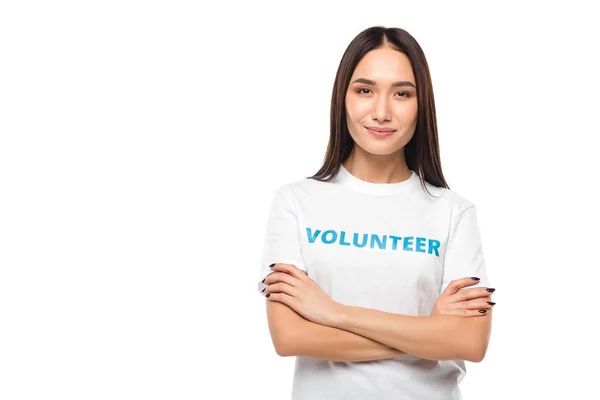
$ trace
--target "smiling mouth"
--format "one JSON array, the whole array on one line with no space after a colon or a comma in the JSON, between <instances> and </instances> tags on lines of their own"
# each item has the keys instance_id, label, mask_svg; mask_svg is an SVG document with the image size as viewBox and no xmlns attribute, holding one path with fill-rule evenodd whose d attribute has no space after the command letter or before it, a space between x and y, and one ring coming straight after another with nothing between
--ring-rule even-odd
<instances>
[{"instance_id":1,"label":"smiling mouth","mask_svg":"<svg viewBox=\"0 0 600 400\"><path fill-rule=\"evenodd\" d=\"M373 129L366 127L365 127L370 134L377 137L386 137L391 135L396 131L394 130L381 130Z\"/></svg>"},{"instance_id":2,"label":"smiling mouth","mask_svg":"<svg viewBox=\"0 0 600 400\"><path fill-rule=\"evenodd\" d=\"M396 130L389 128L382 128L370 127L366 127L367 129L380 132L392 132Z\"/></svg>"}]
</instances>

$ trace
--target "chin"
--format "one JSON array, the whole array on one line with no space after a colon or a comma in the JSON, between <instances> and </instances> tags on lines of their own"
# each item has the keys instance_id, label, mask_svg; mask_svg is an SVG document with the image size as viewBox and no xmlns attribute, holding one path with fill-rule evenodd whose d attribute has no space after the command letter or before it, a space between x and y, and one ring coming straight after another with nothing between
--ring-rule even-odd
<instances>
[{"instance_id":1,"label":"chin","mask_svg":"<svg viewBox=\"0 0 600 400\"><path fill-rule=\"evenodd\" d=\"M366 128L360 129L354 131L359 133L358 135L354 135L350 130L350 135L356 145L365 152L374 155L385 156L393 154L403 150L407 143L412 139L414 132L410 134L402 128L394 132L392 136L385 138L376 138L366 132Z\"/></svg>"},{"instance_id":2,"label":"chin","mask_svg":"<svg viewBox=\"0 0 600 400\"><path fill-rule=\"evenodd\" d=\"M375 155L379 155L383 156L392 154L402 150L403 147L401 143L375 143L371 140L366 140L368 141L355 142L362 150L368 153Z\"/></svg>"}]
</instances>

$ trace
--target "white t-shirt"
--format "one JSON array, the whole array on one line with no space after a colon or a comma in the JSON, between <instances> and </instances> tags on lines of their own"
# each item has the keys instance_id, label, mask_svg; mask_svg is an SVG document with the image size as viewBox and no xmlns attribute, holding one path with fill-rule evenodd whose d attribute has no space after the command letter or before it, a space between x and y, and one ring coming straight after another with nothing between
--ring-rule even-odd
<instances>
[{"instance_id":1,"label":"white t-shirt","mask_svg":"<svg viewBox=\"0 0 600 400\"><path fill-rule=\"evenodd\" d=\"M428 316L440 294L452 280L473 276L482 279L468 288L489 285L483 256L475 205L453 191L425 183L433 197L423 190L418 174L414 171L408 180L390 184L365 182L352 175L341 165L339 174L330 182L303 179L283 185L275 192L267 224L258 285L259 293L265 286L261 281L272 271L269 266L274 263L292 264L306 272L334 301L347 305L369 308L404 315ZM335 362L305 357L296 357L292 394L292 400L413 399L441 400L461 398L458 385L466 373L464 361L431 361L412 356L402 356L394 359L354 362Z\"/></svg>"}]
</instances>

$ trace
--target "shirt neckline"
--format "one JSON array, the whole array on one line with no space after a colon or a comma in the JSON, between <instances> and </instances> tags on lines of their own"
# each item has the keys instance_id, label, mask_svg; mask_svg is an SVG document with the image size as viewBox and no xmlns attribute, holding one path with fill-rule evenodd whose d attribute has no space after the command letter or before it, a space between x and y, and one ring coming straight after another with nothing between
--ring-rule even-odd
<instances>
[{"instance_id":1,"label":"shirt neckline","mask_svg":"<svg viewBox=\"0 0 600 400\"><path fill-rule=\"evenodd\" d=\"M340 169L336 178L338 182L356 191L373 195L391 195L405 193L409 192L420 180L418 175L415 171L411 170L411 176L404 181L391 183L376 183L364 181L354 176L345 168L343 164L340 164Z\"/></svg>"}]
</instances>

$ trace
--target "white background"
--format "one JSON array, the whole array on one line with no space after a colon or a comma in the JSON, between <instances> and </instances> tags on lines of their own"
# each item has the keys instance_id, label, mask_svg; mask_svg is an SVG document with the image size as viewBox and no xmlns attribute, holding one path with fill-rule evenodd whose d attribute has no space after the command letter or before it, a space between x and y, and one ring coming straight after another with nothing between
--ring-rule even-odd
<instances>
[{"instance_id":1,"label":"white background","mask_svg":"<svg viewBox=\"0 0 600 400\"><path fill-rule=\"evenodd\" d=\"M467 363L468 373L461 386L464 399L592 398L597 394L598 332L596 327L598 277L598 115L599 77L597 16L584 2L500 4L397 1L325 2L220 2L205 6L193 1L118 1L92 2L2 2L0 13L0 399L289 399L294 359L276 356L266 323L265 300L256 290L263 236L272 191L281 185L317 172L328 140L331 90L341 55L354 36L372 25L402 27L416 38L427 56L435 92L442 163L450 187L477 205L489 276L496 289L492 338L486 358L479 364Z\"/></svg>"}]
</instances>

